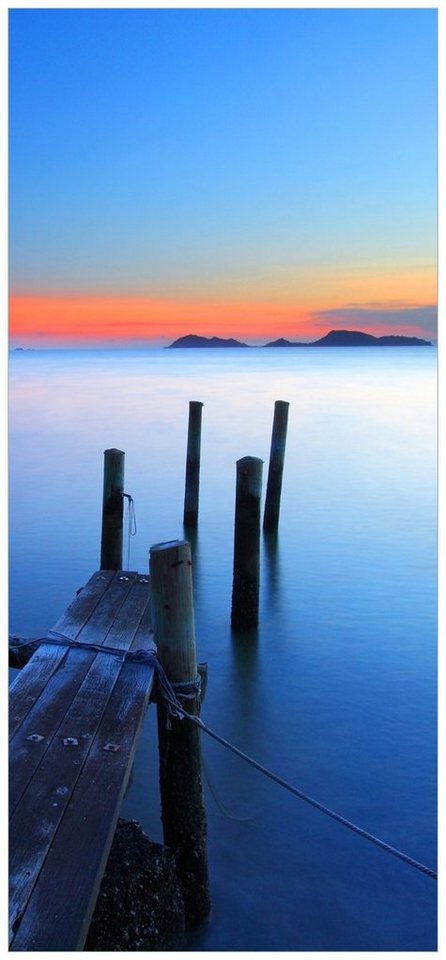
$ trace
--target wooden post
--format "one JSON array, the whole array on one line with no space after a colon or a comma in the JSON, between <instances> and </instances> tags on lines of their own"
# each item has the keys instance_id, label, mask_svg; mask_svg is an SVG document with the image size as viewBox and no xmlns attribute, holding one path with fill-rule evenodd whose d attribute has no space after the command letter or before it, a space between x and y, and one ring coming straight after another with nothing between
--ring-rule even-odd
<instances>
[{"instance_id":1,"label":"wooden post","mask_svg":"<svg viewBox=\"0 0 446 960\"><path fill-rule=\"evenodd\" d=\"M235 512L233 581L231 622L234 627L246 628L258 625L260 550L260 502L262 482L262 460L254 457L246 457L237 461L236 507Z\"/></svg>"},{"instance_id":2,"label":"wooden post","mask_svg":"<svg viewBox=\"0 0 446 960\"><path fill-rule=\"evenodd\" d=\"M207 830L203 794L199 730L197 726L186 719L171 718L161 697L157 705L162 819L165 844L174 849L178 876L184 900L186 917L189 922L196 922L204 919L210 912L210 899L207 864ZM186 541L172 541L151 546L150 558L152 620L159 659L171 683L186 683L195 679L197 675L190 544ZM200 703L198 694L183 701L185 711L198 716Z\"/></svg>"},{"instance_id":3,"label":"wooden post","mask_svg":"<svg viewBox=\"0 0 446 960\"><path fill-rule=\"evenodd\" d=\"M184 526L194 527L198 524L199 485L201 439L201 428L203 403L199 401L189 401L189 410L188 439L187 449L185 494L184 505Z\"/></svg>"},{"instance_id":4,"label":"wooden post","mask_svg":"<svg viewBox=\"0 0 446 960\"><path fill-rule=\"evenodd\" d=\"M117 570L122 569L123 543L123 504L124 478L124 463L125 453L116 449L109 449L104 452L104 472L101 553L100 569Z\"/></svg>"},{"instance_id":5,"label":"wooden post","mask_svg":"<svg viewBox=\"0 0 446 960\"><path fill-rule=\"evenodd\" d=\"M275 402L271 444L268 477L263 526L264 530L270 532L277 531L279 520L280 504L287 429L289 402L279 400Z\"/></svg>"}]
</instances>

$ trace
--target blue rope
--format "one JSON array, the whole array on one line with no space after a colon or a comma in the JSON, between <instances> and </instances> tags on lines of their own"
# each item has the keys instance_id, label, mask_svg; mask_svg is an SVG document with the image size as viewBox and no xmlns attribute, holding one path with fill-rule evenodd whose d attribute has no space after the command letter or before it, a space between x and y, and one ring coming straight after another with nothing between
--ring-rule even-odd
<instances>
[{"instance_id":1,"label":"blue rope","mask_svg":"<svg viewBox=\"0 0 446 960\"><path fill-rule=\"evenodd\" d=\"M188 714L181 706L176 699L169 699L166 692L165 697L169 705L182 715L198 726L206 733L246 762L303 801L307 803L362 837L370 841L386 852L389 853L433 879L437 879L437 872L382 840L298 789L281 777L277 775L206 726L200 717Z\"/></svg>"},{"instance_id":2,"label":"blue rope","mask_svg":"<svg viewBox=\"0 0 446 960\"><path fill-rule=\"evenodd\" d=\"M170 714L179 719L191 716L181 708L180 699L188 700L199 696L201 685L201 679L198 674L192 681L171 683L168 679L154 649L142 649L124 651L111 646L85 642L74 640L54 630L50 630L42 642L57 645L62 645L72 648L91 650L95 652L111 655L118 661L122 663L129 661L148 664L154 669L161 694L170 705L169 710Z\"/></svg>"},{"instance_id":3,"label":"blue rope","mask_svg":"<svg viewBox=\"0 0 446 960\"><path fill-rule=\"evenodd\" d=\"M57 645L62 645L71 648L90 650L99 653L103 653L111 655L120 662L130 661L141 662L151 662L156 655L155 650L149 650L139 649L135 651L126 651L119 648L74 640L54 630L50 630L42 642Z\"/></svg>"},{"instance_id":4,"label":"blue rope","mask_svg":"<svg viewBox=\"0 0 446 960\"><path fill-rule=\"evenodd\" d=\"M137 530L136 521L136 516L134 500L130 494L122 493L122 497L127 499L128 505L128 512L127 516L128 522L127 551L127 569L130 569L130 538L136 535Z\"/></svg>"},{"instance_id":5,"label":"blue rope","mask_svg":"<svg viewBox=\"0 0 446 960\"><path fill-rule=\"evenodd\" d=\"M205 725L199 716L190 714L182 707L179 699L190 699L199 695L201 679L199 676L184 684L176 684L169 681L155 650L122 651L116 648L72 640L63 635L51 630L43 642L66 645L70 647L89 649L112 655L122 662L129 661L147 663L154 669L161 697L166 703L170 715L178 719L188 719L215 740L263 774L299 798L357 834L368 840L386 852L394 856L433 879L437 879L437 872L387 843L308 795L268 769Z\"/></svg>"}]
</instances>

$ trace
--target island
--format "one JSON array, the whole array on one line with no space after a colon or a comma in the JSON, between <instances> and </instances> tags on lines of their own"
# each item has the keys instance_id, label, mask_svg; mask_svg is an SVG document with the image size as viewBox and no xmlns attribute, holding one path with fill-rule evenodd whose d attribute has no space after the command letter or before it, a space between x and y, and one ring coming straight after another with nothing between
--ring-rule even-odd
<instances>
[{"instance_id":1,"label":"island","mask_svg":"<svg viewBox=\"0 0 446 960\"><path fill-rule=\"evenodd\" d=\"M189 334L178 339L168 346L168 348L193 348L197 347L236 348L245 348L249 345L231 338L225 339L214 336L210 338Z\"/></svg>"},{"instance_id":2,"label":"island","mask_svg":"<svg viewBox=\"0 0 446 960\"><path fill-rule=\"evenodd\" d=\"M396 335L388 335L377 337L360 331L332 330L320 339L310 342L295 342L282 338L266 343L262 347L271 348L285 348L359 346L432 346L432 342L421 338ZM197 347L226 348L245 348L251 346L235 339L225 339L214 336L209 338L207 337L190 334L177 339L172 343L167 348L193 348Z\"/></svg>"},{"instance_id":3,"label":"island","mask_svg":"<svg viewBox=\"0 0 446 960\"><path fill-rule=\"evenodd\" d=\"M420 338L395 335L389 335L377 337L359 331L333 330L326 335L312 344L314 346L422 346L432 346L431 342Z\"/></svg>"},{"instance_id":4,"label":"island","mask_svg":"<svg viewBox=\"0 0 446 960\"><path fill-rule=\"evenodd\" d=\"M264 347L273 347L282 348L295 347L306 347L314 345L308 342L298 342L290 341L282 337L274 341L264 344Z\"/></svg>"},{"instance_id":5,"label":"island","mask_svg":"<svg viewBox=\"0 0 446 960\"><path fill-rule=\"evenodd\" d=\"M395 335L389 335L378 337L358 331L337 330L333 330L318 340L311 342L295 342L287 340L283 338L270 342L264 345L266 347L304 347L349 346L433 346L430 341L415 337L410 337Z\"/></svg>"}]
</instances>

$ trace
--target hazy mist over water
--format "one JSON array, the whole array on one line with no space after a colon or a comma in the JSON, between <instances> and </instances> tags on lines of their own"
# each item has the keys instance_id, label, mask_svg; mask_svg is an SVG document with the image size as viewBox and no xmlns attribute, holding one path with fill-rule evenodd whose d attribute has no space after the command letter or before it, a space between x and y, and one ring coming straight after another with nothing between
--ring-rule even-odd
<instances>
[{"instance_id":1,"label":"hazy mist over water","mask_svg":"<svg viewBox=\"0 0 446 960\"><path fill-rule=\"evenodd\" d=\"M209 664L208 690L202 716L207 724L297 787L422 862L436 867L436 354L435 348L321 348L300 350L23 351L10 354L10 632L32 636L43 635L99 564L103 450L115 446L125 451L125 490L135 499L137 532L130 544L130 569L147 570L151 544L184 536L182 517L189 399L204 401L199 526L192 543L198 657ZM189 950L435 950L436 884L310 808L207 739L203 743L205 770L212 788L206 787L213 910L209 923L190 941ZM251 454L263 458L265 490L274 402L277 398L291 402L278 538L262 538L260 626L250 636L236 636L230 627L236 459ZM160 841L155 709L149 710L123 815L138 818L151 838Z\"/></svg>"}]
</instances>

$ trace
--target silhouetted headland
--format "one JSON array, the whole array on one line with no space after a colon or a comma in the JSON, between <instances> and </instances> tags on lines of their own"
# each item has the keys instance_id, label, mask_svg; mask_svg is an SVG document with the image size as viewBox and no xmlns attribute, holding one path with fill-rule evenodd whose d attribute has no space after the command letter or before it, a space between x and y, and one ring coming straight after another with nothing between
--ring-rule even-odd
<instances>
[{"instance_id":1,"label":"silhouetted headland","mask_svg":"<svg viewBox=\"0 0 446 960\"><path fill-rule=\"evenodd\" d=\"M191 334L179 338L171 344L170 344L168 348L188 348L203 347L232 348L247 347L248 345L237 340L233 339L225 339L214 336L210 338Z\"/></svg>"},{"instance_id":2,"label":"silhouetted headland","mask_svg":"<svg viewBox=\"0 0 446 960\"><path fill-rule=\"evenodd\" d=\"M415 337L410 337L394 335L389 335L377 337L358 331L336 330L332 330L325 336L313 343L312 346L411 346L432 345L430 341Z\"/></svg>"},{"instance_id":3,"label":"silhouetted headland","mask_svg":"<svg viewBox=\"0 0 446 960\"><path fill-rule=\"evenodd\" d=\"M432 342L420 338L395 335L389 335L378 337L359 331L333 330L321 338L312 342L295 342L282 338L266 343L264 347L286 348L290 347L363 346L432 346ZM250 345L234 339L225 339L214 336L210 338L191 334L176 339L168 348L190 348L201 347L232 348L247 347Z\"/></svg>"}]
</instances>

